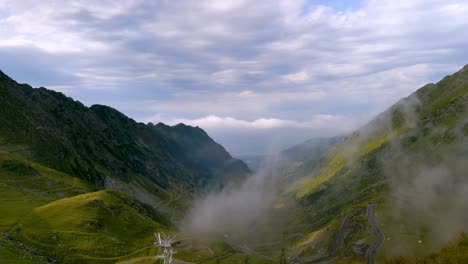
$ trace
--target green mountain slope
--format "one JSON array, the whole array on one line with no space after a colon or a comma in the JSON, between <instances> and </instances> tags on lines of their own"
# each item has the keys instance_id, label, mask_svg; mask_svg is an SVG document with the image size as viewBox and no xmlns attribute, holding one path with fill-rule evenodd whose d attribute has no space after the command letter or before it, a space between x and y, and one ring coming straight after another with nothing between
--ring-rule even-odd
<instances>
[{"instance_id":1,"label":"green mountain slope","mask_svg":"<svg viewBox=\"0 0 468 264\"><path fill-rule=\"evenodd\" d=\"M385 244L380 248L378 257L401 255L424 255L433 252L468 228L465 223L468 218L465 192L468 181L466 176L468 152L468 65L461 70L435 84L426 85L410 96L402 100L380 115L367 125L336 144L327 151L321 165L309 171L288 190L286 197L299 201L304 211L302 222L309 223L307 228L311 233L330 228L336 229L340 219L346 215L350 215L349 228L344 231L343 237L344 243L338 251L338 256L363 262L363 256L356 253L356 245L369 246L375 239L368 231L371 227L366 215L366 207L368 203L378 203L376 210L377 219L386 235ZM320 248L316 248L301 257L319 255ZM440 215L430 216L439 211Z\"/></svg>"},{"instance_id":2,"label":"green mountain slope","mask_svg":"<svg viewBox=\"0 0 468 264\"><path fill-rule=\"evenodd\" d=\"M25 84L19 84L0 71L0 144L3 148L20 154L33 161L80 178L97 185L124 191L133 195L140 194L139 198L150 203L167 199L167 190L191 190L224 181L224 177L228 179L241 178L249 173L249 169L242 161L232 158L224 148L212 140L202 129L186 126L182 124L172 127L160 123L156 125L138 123L112 108L100 105L94 105L89 108L60 93L42 88L35 89Z\"/></svg>"},{"instance_id":3,"label":"green mountain slope","mask_svg":"<svg viewBox=\"0 0 468 264\"><path fill-rule=\"evenodd\" d=\"M302 176L315 169L320 163L323 158L324 153L333 145L339 141L340 141L340 137L334 137L332 138L316 138L308 140L298 145L286 149L279 154L280 160L281 161L280 170L282 170L284 174L288 174L287 178L291 180Z\"/></svg>"},{"instance_id":4,"label":"green mountain slope","mask_svg":"<svg viewBox=\"0 0 468 264\"><path fill-rule=\"evenodd\" d=\"M60 93L42 88L34 89L27 85L18 84L0 72L0 92L2 132L4 143L23 145L28 149L32 158L39 160L43 163L96 183L103 183L107 173L121 180L128 180L135 175L143 175L149 177L160 185L165 187L179 176L185 180L191 180L193 184L199 181L208 180L224 169L234 168L243 173L248 171L244 164L234 159L218 144L213 141L203 130L182 125L171 127L162 124L154 125L146 125L136 122L110 107L97 105L88 108Z\"/></svg>"},{"instance_id":5,"label":"green mountain slope","mask_svg":"<svg viewBox=\"0 0 468 264\"><path fill-rule=\"evenodd\" d=\"M385 263L390 264L436 264L455 263L459 264L468 263L468 238L464 233L458 239L450 243L439 251L428 256L420 257L395 257L387 259Z\"/></svg>"},{"instance_id":6,"label":"green mountain slope","mask_svg":"<svg viewBox=\"0 0 468 264\"><path fill-rule=\"evenodd\" d=\"M167 218L150 207L123 193L109 190L97 191L97 187L71 176L29 161L20 156L0 150L0 221L0 263L47 263L56 259L59 263L114 263L117 259L130 254L146 253L154 238L153 233L159 231L170 231L172 225Z\"/></svg>"},{"instance_id":7,"label":"green mountain slope","mask_svg":"<svg viewBox=\"0 0 468 264\"><path fill-rule=\"evenodd\" d=\"M106 190L81 195L63 199L35 208L30 214L25 217L10 231L16 238L31 246L55 257L59 262L72 263L113 263L122 258L138 254L153 247L154 238L153 233L160 231L168 231L170 224L166 218L156 212L151 208L120 192Z\"/></svg>"},{"instance_id":8,"label":"green mountain slope","mask_svg":"<svg viewBox=\"0 0 468 264\"><path fill-rule=\"evenodd\" d=\"M8 153L0 150L0 190L1 196L0 210L3 214L0 214L0 227L6 229L16 225L17 221L29 213L32 208L46 204L52 201L97 190L97 188L76 178L29 161L20 156Z\"/></svg>"},{"instance_id":9,"label":"green mountain slope","mask_svg":"<svg viewBox=\"0 0 468 264\"><path fill-rule=\"evenodd\" d=\"M97 105L88 108L62 94L42 88L37 89L18 84L0 72L0 169L0 263L154 263L157 249L153 246L154 232L164 231L169 234L176 231L172 221L182 217L194 191L201 191L209 186L243 179L250 171L242 161L233 158L201 129L183 125L171 126L138 123L109 107ZM200 247L181 235L185 242L177 257L187 261L215 263L220 260L235 262L240 259L256 263L268 263L263 259L245 254L222 242L209 242Z\"/></svg>"},{"instance_id":10,"label":"green mountain slope","mask_svg":"<svg viewBox=\"0 0 468 264\"><path fill-rule=\"evenodd\" d=\"M43 205L55 200L96 190L97 188L78 179L29 161L19 156L0 150L0 255L0 263L44 263L48 260L42 253L26 248L22 248L17 240L13 240L9 232L21 219L29 214L33 208Z\"/></svg>"},{"instance_id":11,"label":"green mountain slope","mask_svg":"<svg viewBox=\"0 0 468 264\"><path fill-rule=\"evenodd\" d=\"M37 264L45 263L155 263L157 248L152 245L154 238L153 233L162 231L169 234L177 231L165 214L156 211L151 207L121 192L110 190L100 190L96 186L79 179L30 161L19 155L5 151L0 151L0 213L0 263L16 264L31 263ZM222 242L207 242L202 245L197 241L192 241L182 233L177 237L184 242L177 250L176 258L195 263L201 262L212 263L222 260L226 263L236 263L244 260L253 263L271 263L267 260L243 253Z\"/></svg>"}]
</instances>

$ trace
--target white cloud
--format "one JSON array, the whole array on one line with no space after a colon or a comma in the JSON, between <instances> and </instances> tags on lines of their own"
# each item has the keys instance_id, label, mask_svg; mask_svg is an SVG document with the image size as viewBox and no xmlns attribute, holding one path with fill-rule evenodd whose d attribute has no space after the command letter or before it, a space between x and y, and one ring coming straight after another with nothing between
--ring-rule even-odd
<instances>
[{"instance_id":1,"label":"white cloud","mask_svg":"<svg viewBox=\"0 0 468 264\"><path fill-rule=\"evenodd\" d=\"M354 8L349 10L337 10L324 4L304 9L305 0L180 1L63 1L3 0L0 5L0 68L13 76L28 77L19 81L32 80L34 85L42 86L53 85L59 90L69 86L71 95L91 103L126 102L128 111L135 119L144 119L157 113L169 119L178 117L193 118L213 115L227 117L249 123L267 116L267 121L257 122L256 126L288 123L287 120L312 120L308 117L324 114L332 116L349 116L354 119L370 118L369 113L378 113L393 102L415 90L426 82L435 81L468 63L468 15L468 2L464 0L410 0L404 1L382 0L357 1ZM28 51L12 53L14 49Z\"/></svg>"},{"instance_id":2,"label":"white cloud","mask_svg":"<svg viewBox=\"0 0 468 264\"><path fill-rule=\"evenodd\" d=\"M242 5L244 1L238 0L225 0L221 1L215 0L211 0L209 1L203 1L203 4L205 8L215 10L213 11L218 11L225 12L234 10Z\"/></svg>"},{"instance_id":3,"label":"white cloud","mask_svg":"<svg viewBox=\"0 0 468 264\"><path fill-rule=\"evenodd\" d=\"M262 118L251 121L241 120L230 117L220 117L213 115L208 116L196 119L176 119L167 121L167 123L174 125L180 123L182 123L194 126L199 126L203 128L210 129L270 129L274 128L295 127L306 127L310 125L307 123L297 122L288 120L284 120L273 118Z\"/></svg>"},{"instance_id":4,"label":"white cloud","mask_svg":"<svg viewBox=\"0 0 468 264\"><path fill-rule=\"evenodd\" d=\"M214 113L221 115L241 117L245 119L255 117L268 116L273 112L273 108L288 105L293 109L300 103L312 106L328 98L328 94L320 89L310 89L289 91L285 91L259 92L248 90L243 90L239 92L235 92L215 93L211 91L186 91L175 94L171 100L146 100L141 107L154 112L160 113L177 112L181 109L191 114L202 115L210 115Z\"/></svg>"},{"instance_id":5,"label":"white cloud","mask_svg":"<svg viewBox=\"0 0 468 264\"><path fill-rule=\"evenodd\" d=\"M164 120L168 125L174 125L182 123L193 126L198 126L204 129L211 130L230 130L234 129L241 130L249 129L254 130L264 130L284 128L292 128L309 129L314 131L327 132L332 132L334 135L346 132L350 132L357 124L352 118L338 115L314 115L308 120L304 121L288 120L273 118L261 118L253 120L244 120L226 116L227 117L222 117L214 115L209 115L204 117L192 119L180 118ZM157 114L157 116L145 119L148 122L153 122L160 120L161 116Z\"/></svg>"},{"instance_id":6,"label":"white cloud","mask_svg":"<svg viewBox=\"0 0 468 264\"><path fill-rule=\"evenodd\" d=\"M301 82L308 81L310 78L309 74L305 71L304 70L296 73L285 75L284 77L287 81L296 82Z\"/></svg>"},{"instance_id":7,"label":"white cloud","mask_svg":"<svg viewBox=\"0 0 468 264\"><path fill-rule=\"evenodd\" d=\"M253 91L249 90L245 90L241 91L238 95L242 97L251 96L255 94Z\"/></svg>"},{"instance_id":8,"label":"white cloud","mask_svg":"<svg viewBox=\"0 0 468 264\"><path fill-rule=\"evenodd\" d=\"M224 70L222 71L221 71L213 73L213 80L218 83L222 84L229 85L235 84L238 80L238 73L234 70Z\"/></svg>"}]
</instances>

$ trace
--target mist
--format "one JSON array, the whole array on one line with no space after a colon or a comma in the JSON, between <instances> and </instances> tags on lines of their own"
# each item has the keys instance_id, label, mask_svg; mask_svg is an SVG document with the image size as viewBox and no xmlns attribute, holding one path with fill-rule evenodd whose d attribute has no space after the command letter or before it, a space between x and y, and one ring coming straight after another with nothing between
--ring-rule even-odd
<instances>
[{"instance_id":1,"label":"mist","mask_svg":"<svg viewBox=\"0 0 468 264\"><path fill-rule=\"evenodd\" d=\"M346 157L347 166L351 167L362 158L362 146L375 139L389 138L388 144L384 142L381 150L375 152L379 167L371 173L376 173L378 184L386 185L381 189L387 198L379 206L387 219L382 219L387 237L398 241L397 245L386 249L385 254L396 255L426 254L440 248L456 238L462 232L468 232L468 164L466 160L468 153L468 118L457 119L453 125L447 126L437 123L434 117L428 122L421 117L422 109L428 104L420 101L417 96L411 96L398 102L395 106L378 116L370 123L339 142L340 153ZM261 239L271 240L280 238L285 229L285 223L289 221L287 212L281 211L277 206L282 193L291 185L285 173L280 168L284 160L278 155L269 155L269 160L257 171L240 184L228 186L220 191L213 191L195 199L193 206L181 225L181 231L189 235L244 243L257 242ZM312 173L314 168L307 167ZM341 192L343 188L336 187Z\"/></svg>"},{"instance_id":2,"label":"mist","mask_svg":"<svg viewBox=\"0 0 468 264\"><path fill-rule=\"evenodd\" d=\"M389 197L387 203L390 208L391 226L386 227L389 236L394 235L393 239L401 239L396 247L389 250L387 254L425 254L438 249L457 238L462 232L468 232L468 165L466 157L468 156L468 140L467 136L468 118L460 119L450 128L429 122L423 123L419 121L417 111L420 106L419 100L408 100L401 102L401 108L409 130L405 136L391 142L388 149L379 161L383 166L383 173L388 180L389 190ZM415 239L407 239L408 235Z\"/></svg>"},{"instance_id":3,"label":"mist","mask_svg":"<svg viewBox=\"0 0 468 264\"><path fill-rule=\"evenodd\" d=\"M252 242L273 237L281 226L282 217L275 208L275 204L280 190L281 174L277 172L277 165L280 159L278 154L270 157L261 167L258 171L249 176L245 181L240 184L233 184L225 187L224 189L210 192L203 196L196 198L191 209L182 223L181 228L182 232L189 235L199 237L203 239L220 239L239 242Z\"/></svg>"}]
</instances>

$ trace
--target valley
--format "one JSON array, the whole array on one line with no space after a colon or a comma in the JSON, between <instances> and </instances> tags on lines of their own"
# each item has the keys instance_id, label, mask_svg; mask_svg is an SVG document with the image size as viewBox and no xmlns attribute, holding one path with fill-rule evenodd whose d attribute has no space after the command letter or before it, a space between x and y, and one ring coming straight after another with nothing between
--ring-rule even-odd
<instances>
[{"instance_id":1,"label":"valley","mask_svg":"<svg viewBox=\"0 0 468 264\"><path fill-rule=\"evenodd\" d=\"M0 0L0 264L468 264L468 31L468 0L279 0L275 1L259 0L72 0Z\"/></svg>"},{"instance_id":2,"label":"valley","mask_svg":"<svg viewBox=\"0 0 468 264\"><path fill-rule=\"evenodd\" d=\"M104 106L87 107L59 93L18 83L2 73L0 81L0 228L0 263L157 263L154 233L178 234L173 263L454 263L463 263L468 257L466 231L467 209L464 197L467 185L465 160L468 156L468 65L461 70L435 84L427 85L400 101L352 134L331 139L317 139L287 150L267 164L255 159L256 170L252 171L240 160L234 158L201 129L184 125L170 126L138 123L114 109Z\"/></svg>"}]
</instances>

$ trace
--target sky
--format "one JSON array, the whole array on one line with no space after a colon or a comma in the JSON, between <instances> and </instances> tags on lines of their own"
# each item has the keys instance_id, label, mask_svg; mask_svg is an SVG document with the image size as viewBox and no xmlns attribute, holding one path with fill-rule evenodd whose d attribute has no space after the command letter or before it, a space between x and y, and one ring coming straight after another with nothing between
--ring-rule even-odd
<instances>
[{"instance_id":1,"label":"sky","mask_svg":"<svg viewBox=\"0 0 468 264\"><path fill-rule=\"evenodd\" d=\"M351 132L394 103L427 83L436 81L468 64L468 2L464 0L277 0L219 0L135 1L131 0L71 1L0 0L0 69L19 82L59 91L87 105L102 104L111 106L140 122L162 122L173 125L181 122L202 128L235 155L270 153L310 138L335 136Z\"/></svg>"}]
</instances>

